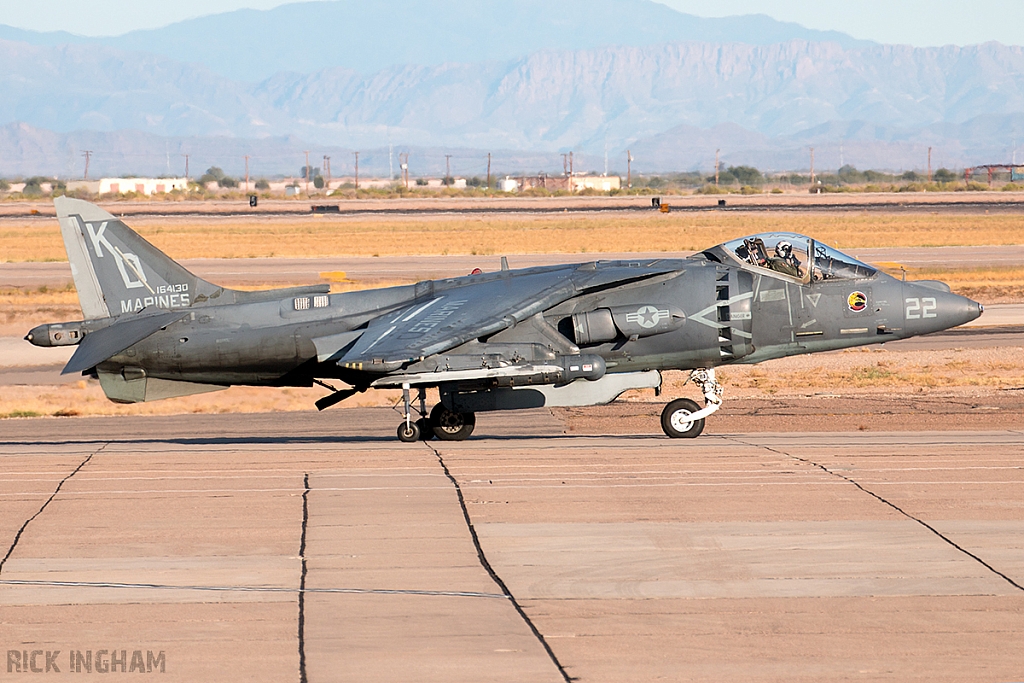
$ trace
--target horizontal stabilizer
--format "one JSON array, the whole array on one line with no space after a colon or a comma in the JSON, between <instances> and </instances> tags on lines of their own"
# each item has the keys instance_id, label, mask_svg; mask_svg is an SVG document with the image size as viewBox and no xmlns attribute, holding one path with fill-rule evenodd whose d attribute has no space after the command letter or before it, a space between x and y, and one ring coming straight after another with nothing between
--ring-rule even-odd
<instances>
[{"instance_id":1,"label":"horizontal stabilizer","mask_svg":"<svg viewBox=\"0 0 1024 683\"><path fill-rule=\"evenodd\" d=\"M189 315L186 311L169 312L162 311L154 314L141 316L116 322L109 326L86 334L62 372L66 374L88 370L93 367L148 337L160 329Z\"/></svg>"}]
</instances>

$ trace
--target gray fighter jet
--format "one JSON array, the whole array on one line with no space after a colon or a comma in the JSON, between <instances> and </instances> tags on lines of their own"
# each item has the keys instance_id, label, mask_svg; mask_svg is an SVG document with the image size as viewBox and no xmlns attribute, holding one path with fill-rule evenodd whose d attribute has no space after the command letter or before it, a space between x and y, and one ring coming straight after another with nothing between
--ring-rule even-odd
<instances>
[{"instance_id":1,"label":"gray fighter jet","mask_svg":"<svg viewBox=\"0 0 1024 683\"><path fill-rule=\"evenodd\" d=\"M935 281L899 281L810 237L786 233L760 234L717 245L689 258L593 262L510 270L503 258L500 271L359 292L331 294L328 285L250 292L225 289L196 277L101 208L80 200L57 198L55 206L85 321L40 325L25 338L37 346L78 345L63 373L79 372L96 378L111 401L129 403L214 391L233 385L323 386L332 392L315 403L322 410L366 389L402 389L405 413L397 434L405 443L428 438L463 440L473 432L476 412L551 406L585 406L609 403L629 389L652 388L660 394L662 370L687 370L704 397L704 407L685 397L670 401L662 414L661 427L669 437L696 437L722 402L722 389L715 376L716 367L890 341L946 329L978 318L983 307ZM426 389L437 388L441 401L427 414ZM328 383L334 379L349 385L339 390Z\"/></svg>"}]
</instances>

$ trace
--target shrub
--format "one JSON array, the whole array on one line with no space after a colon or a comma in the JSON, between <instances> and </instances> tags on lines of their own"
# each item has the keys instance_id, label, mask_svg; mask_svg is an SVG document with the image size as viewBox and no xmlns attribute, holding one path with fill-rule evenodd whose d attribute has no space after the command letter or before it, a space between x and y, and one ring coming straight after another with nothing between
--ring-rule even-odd
<instances>
[{"instance_id":1,"label":"shrub","mask_svg":"<svg viewBox=\"0 0 1024 683\"><path fill-rule=\"evenodd\" d=\"M758 169L750 166L730 166L727 170L727 174L733 177L742 185L749 186L762 184L764 181L764 176Z\"/></svg>"}]
</instances>

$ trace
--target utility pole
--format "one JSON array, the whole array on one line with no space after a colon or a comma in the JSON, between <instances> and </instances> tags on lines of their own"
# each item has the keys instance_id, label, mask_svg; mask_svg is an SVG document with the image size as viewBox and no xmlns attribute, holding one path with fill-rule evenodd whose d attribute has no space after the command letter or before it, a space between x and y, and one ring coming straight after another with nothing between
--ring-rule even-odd
<instances>
[{"instance_id":1,"label":"utility pole","mask_svg":"<svg viewBox=\"0 0 1024 683\"><path fill-rule=\"evenodd\" d=\"M720 162L720 149L716 149L715 166L715 182L716 188L719 184Z\"/></svg>"},{"instance_id":2,"label":"utility pole","mask_svg":"<svg viewBox=\"0 0 1024 683\"><path fill-rule=\"evenodd\" d=\"M189 162L190 154L181 154L185 159L185 174L186 186L187 188L189 177Z\"/></svg>"},{"instance_id":3,"label":"utility pole","mask_svg":"<svg viewBox=\"0 0 1024 683\"><path fill-rule=\"evenodd\" d=\"M306 161L304 169L305 181L305 193L308 198L309 195L309 182L310 178L309 161L309 150L304 151Z\"/></svg>"},{"instance_id":4,"label":"utility pole","mask_svg":"<svg viewBox=\"0 0 1024 683\"><path fill-rule=\"evenodd\" d=\"M569 156L569 188L570 193L574 192L573 184L574 168L574 164L573 153L574 152L570 151Z\"/></svg>"},{"instance_id":5,"label":"utility pole","mask_svg":"<svg viewBox=\"0 0 1024 683\"><path fill-rule=\"evenodd\" d=\"M810 147L810 180L812 193L814 189L815 176L814 169L814 147Z\"/></svg>"},{"instance_id":6,"label":"utility pole","mask_svg":"<svg viewBox=\"0 0 1024 683\"><path fill-rule=\"evenodd\" d=\"M627 188L632 188L631 177L631 163L634 159L631 154L631 150L627 150Z\"/></svg>"},{"instance_id":7,"label":"utility pole","mask_svg":"<svg viewBox=\"0 0 1024 683\"><path fill-rule=\"evenodd\" d=\"M329 155L324 155L324 166L327 178L326 187L328 192L330 192L331 174L331 167L330 163L331 159Z\"/></svg>"},{"instance_id":8,"label":"utility pole","mask_svg":"<svg viewBox=\"0 0 1024 683\"><path fill-rule=\"evenodd\" d=\"M487 164L487 188L490 189L491 185L491 153L488 153L487 158L488 159Z\"/></svg>"},{"instance_id":9,"label":"utility pole","mask_svg":"<svg viewBox=\"0 0 1024 683\"><path fill-rule=\"evenodd\" d=\"M563 176L568 177L568 153L562 153L563 159Z\"/></svg>"},{"instance_id":10,"label":"utility pole","mask_svg":"<svg viewBox=\"0 0 1024 683\"><path fill-rule=\"evenodd\" d=\"M84 180L88 180L88 174L90 159L93 152L90 150L86 150L82 153L85 158Z\"/></svg>"},{"instance_id":11,"label":"utility pole","mask_svg":"<svg viewBox=\"0 0 1024 683\"><path fill-rule=\"evenodd\" d=\"M245 154L245 192L248 193L249 191L249 162L250 156Z\"/></svg>"},{"instance_id":12,"label":"utility pole","mask_svg":"<svg viewBox=\"0 0 1024 683\"><path fill-rule=\"evenodd\" d=\"M359 154L361 154L357 151L353 153L355 158L355 166L354 164L355 172L354 179L355 189L358 190L359 188L359 170L358 172Z\"/></svg>"},{"instance_id":13,"label":"utility pole","mask_svg":"<svg viewBox=\"0 0 1024 683\"><path fill-rule=\"evenodd\" d=\"M450 166L450 162L451 154L445 154L446 162L446 171L444 183L445 186L449 186L451 182Z\"/></svg>"},{"instance_id":14,"label":"utility pole","mask_svg":"<svg viewBox=\"0 0 1024 683\"><path fill-rule=\"evenodd\" d=\"M932 183L932 147L928 147L928 183Z\"/></svg>"}]
</instances>

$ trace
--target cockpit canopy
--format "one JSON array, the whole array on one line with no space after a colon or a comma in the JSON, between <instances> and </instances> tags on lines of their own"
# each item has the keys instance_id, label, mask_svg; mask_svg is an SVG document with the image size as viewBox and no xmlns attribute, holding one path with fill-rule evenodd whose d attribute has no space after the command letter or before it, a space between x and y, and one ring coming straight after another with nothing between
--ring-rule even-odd
<instances>
[{"instance_id":1,"label":"cockpit canopy","mask_svg":"<svg viewBox=\"0 0 1024 683\"><path fill-rule=\"evenodd\" d=\"M706 256L720 262L738 261L758 269L769 271L774 275L783 275L805 283L832 280L863 279L873 277L877 270L833 248L802 235L791 233L762 233L724 243L703 252Z\"/></svg>"}]
</instances>

